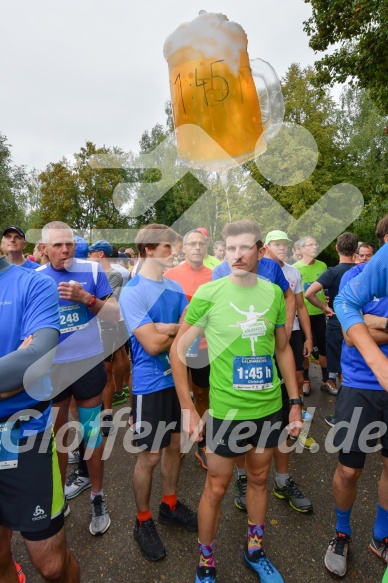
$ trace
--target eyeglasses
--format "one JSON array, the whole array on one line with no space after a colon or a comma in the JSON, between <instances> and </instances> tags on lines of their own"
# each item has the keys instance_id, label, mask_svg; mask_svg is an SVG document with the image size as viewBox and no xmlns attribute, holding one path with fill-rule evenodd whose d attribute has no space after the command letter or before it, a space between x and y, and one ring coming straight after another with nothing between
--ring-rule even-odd
<instances>
[{"instance_id":1,"label":"eyeglasses","mask_svg":"<svg viewBox=\"0 0 388 583\"><path fill-rule=\"evenodd\" d=\"M207 245L206 243L202 242L190 242L186 243L186 245L192 248L198 246L201 248L206 247Z\"/></svg>"},{"instance_id":2,"label":"eyeglasses","mask_svg":"<svg viewBox=\"0 0 388 583\"><path fill-rule=\"evenodd\" d=\"M303 246L305 247L315 247L319 248L319 244L315 243L310 243L312 244L307 244Z\"/></svg>"}]
</instances>

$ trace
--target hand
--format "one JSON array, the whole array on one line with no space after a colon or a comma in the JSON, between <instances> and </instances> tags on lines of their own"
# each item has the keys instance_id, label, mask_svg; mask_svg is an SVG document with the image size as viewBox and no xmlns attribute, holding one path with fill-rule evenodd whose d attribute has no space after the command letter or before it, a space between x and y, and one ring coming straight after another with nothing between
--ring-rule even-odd
<instances>
[{"instance_id":1,"label":"hand","mask_svg":"<svg viewBox=\"0 0 388 583\"><path fill-rule=\"evenodd\" d=\"M73 302L86 304L90 302L91 295L83 289L80 283L76 282L72 283L68 282L61 282L58 286L58 290L60 299L62 299Z\"/></svg>"},{"instance_id":2,"label":"hand","mask_svg":"<svg viewBox=\"0 0 388 583\"><path fill-rule=\"evenodd\" d=\"M313 343L312 339L306 339L305 343L304 341L303 352L303 356L307 358L311 355L313 348Z\"/></svg>"},{"instance_id":3,"label":"hand","mask_svg":"<svg viewBox=\"0 0 388 583\"><path fill-rule=\"evenodd\" d=\"M369 328L380 330L384 330L385 332L386 328L387 318L385 317L375 315L371 314L363 314L363 317L366 324Z\"/></svg>"},{"instance_id":4,"label":"hand","mask_svg":"<svg viewBox=\"0 0 388 583\"><path fill-rule=\"evenodd\" d=\"M18 350L28 348L31 344L34 336L30 335L29 336L24 338L23 342L21 344L18 348Z\"/></svg>"},{"instance_id":5,"label":"hand","mask_svg":"<svg viewBox=\"0 0 388 583\"><path fill-rule=\"evenodd\" d=\"M292 405L290 409L289 418L289 424L287 428L289 435L293 437L298 437L301 430L303 424L302 421L302 405Z\"/></svg>"},{"instance_id":6,"label":"hand","mask_svg":"<svg viewBox=\"0 0 388 583\"><path fill-rule=\"evenodd\" d=\"M327 306L323 308L323 314L324 312L325 316L330 317L334 315L335 315L335 313L333 309L328 306Z\"/></svg>"},{"instance_id":7,"label":"hand","mask_svg":"<svg viewBox=\"0 0 388 583\"><path fill-rule=\"evenodd\" d=\"M195 441L198 442L202 441L204 434L204 424L197 412L194 408L192 409L182 409L183 417L183 425L182 429L186 436L190 439L195 436Z\"/></svg>"}]
</instances>

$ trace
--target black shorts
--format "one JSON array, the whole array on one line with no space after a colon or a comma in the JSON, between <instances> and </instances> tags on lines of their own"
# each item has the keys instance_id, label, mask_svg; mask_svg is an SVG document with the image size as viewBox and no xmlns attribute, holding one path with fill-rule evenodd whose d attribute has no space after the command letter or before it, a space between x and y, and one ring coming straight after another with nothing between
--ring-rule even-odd
<instances>
[{"instance_id":1,"label":"black shorts","mask_svg":"<svg viewBox=\"0 0 388 583\"><path fill-rule=\"evenodd\" d=\"M143 395L133 394L133 429L134 433L133 442L135 446L143 448L141 450L158 451L169 446L171 439L171 433L180 433L181 429L181 410L175 387L172 387Z\"/></svg>"},{"instance_id":2,"label":"black shorts","mask_svg":"<svg viewBox=\"0 0 388 583\"><path fill-rule=\"evenodd\" d=\"M326 335L327 365L328 371L334 373L342 373L341 361L341 357L343 338L342 330L341 326L333 326L328 323L326 331Z\"/></svg>"},{"instance_id":3,"label":"black shorts","mask_svg":"<svg viewBox=\"0 0 388 583\"><path fill-rule=\"evenodd\" d=\"M388 458L388 435L387 431L388 417L388 393L384 391L352 388L342 386L337 393L335 410L336 424L334 428L334 446L339 448L339 461L350 467L362 467L367 453L381 449L384 456ZM381 446L376 446L378 441L377 426L381 437ZM339 427L340 422L347 422L351 426ZM356 454L356 456L346 457L349 453ZM349 459L353 461L345 461Z\"/></svg>"},{"instance_id":4,"label":"black shorts","mask_svg":"<svg viewBox=\"0 0 388 583\"><path fill-rule=\"evenodd\" d=\"M113 326L107 327L106 325L102 326L101 324L101 339L103 344L104 352L104 362L113 362L114 354L119 348L119 330L118 326Z\"/></svg>"},{"instance_id":5,"label":"black shorts","mask_svg":"<svg viewBox=\"0 0 388 583\"><path fill-rule=\"evenodd\" d=\"M290 342L289 342L292 349L294 355L295 365L297 371L303 371L304 366L303 345L304 344L303 335L301 330L294 330L291 334Z\"/></svg>"},{"instance_id":6,"label":"black shorts","mask_svg":"<svg viewBox=\"0 0 388 583\"><path fill-rule=\"evenodd\" d=\"M324 314L319 314L317 315L310 315L310 320L312 332L314 346L318 347L319 354L322 356L326 356L326 320ZM305 340L304 334L303 339Z\"/></svg>"},{"instance_id":7,"label":"black shorts","mask_svg":"<svg viewBox=\"0 0 388 583\"><path fill-rule=\"evenodd\" d=\"M19 443L20 447L26 446L26 452L19 451L17 468L0 470L0 524L5 527L20 532L25 539L33 541L45 540L55 535L64 526L64 518L63 514L64 498L56 451L53 438L45 433L41 433L29 438L28 445L34 438L33 447L28 447L26 438L21 439Z\"/></svg>"},{"instance_id":8,"label":"black shorts","mask_svg":"<svg viewBox=\"0 0 388 583\"><path fill-rule=\"evenodd\" d=\"M107 378L104 364L101 360L101 354L99 356L84 360L54 365L51 371L51 379L56 395L53 399L53 403L58 403L72 396L79 401L91 399L101 394L107 382ZM70 377L76 379L69 384Z\"/></svg>"},{"instance_id":9,"label":"black shorts","mask_svg":"<svg viewBox=\"0 0 388 583\"><path fill-rule=\"evenodd\" d=\"M208 350L206 348L198 351L198 356L194 357L190 357L186 359L187 365L189 370L191 371L193 383L201 388L209 388L210 365L209 362Z\"/></svg>"},{"instance_id":10,"label":"black shorts","mask_svg":"<svg viewBox=\"0 0 388 583\"><path fill-rule=\"evenodd\" d=\"M244 454L253 447L259 449L276 447L284 441L282 434L282 409L265 417L258 419L244 421L228 420L222 420L214 418L209 415L206 425L206 440L207 448L218 455L229 458L237 457Z\"/></svg>"}]
</instances>

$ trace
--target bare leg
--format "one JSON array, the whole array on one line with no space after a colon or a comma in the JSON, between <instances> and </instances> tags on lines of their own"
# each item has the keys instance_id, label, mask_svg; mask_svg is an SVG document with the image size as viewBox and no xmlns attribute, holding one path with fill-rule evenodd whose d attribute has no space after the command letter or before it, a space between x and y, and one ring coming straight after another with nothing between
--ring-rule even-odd
<instances>
[{"instance_id":1,"label":"bare leg","mask_svg":"<svg viewBox=\"0 0 388 583\"><path fill-rule=\"evenodd\" d=\"M353 505L355 501L357 492L357 482L362 473L362 469L354 469L344 466L339 461L333 478L333 493L336 507L340 510L343 511L349 510Z\"/></svg>"},{"instance_id":2,"label":"bare leg","mask_svg":"<svg viewBox=\"0 0 388 583\"><path fill-rule=\"evenodd\" d=\"M32 562L35 567L47 583L80 583L80 573L78 564L75 558L71 553L66 543L64 529L63 527L60 532L48 539L41 541L32 541L24 540Z\"/></svg>"},{"instance_id":3,"label":"bare leg","mask_svg":"<svg viewBox=\"0 0 388 583\"><path fill-rule=\"evenodd\" d=\"M168 495L176 494L176 487L178 482L181 463L180 446L181 433L172 433L170 445L162 451L161 460L161 471L163 483L163 494Z\"/></svg>"},{"instance_id":4,"label":"bare leg","mask_svg":"<svg viewBox=\"0 0 388 583\"><path fill-rule=\"evenodd\" d=\"M382 457L383 463L383 468L379 484L378 491L378 500L381 507L388 510L388 458Z\"/></svg>"},{"instance_id":5,"label":"bare leg","mask_svg":"<svg viewBox=\"0 0 388 583\"><path fill-rule=\"evenodd\" d=\"M246 453L246 469L248 481L247 483L246 502L248 517L251 523L256 524L264 524L266 515L268 492L267 487L268 475L275 448L267 448L260 452L256 452L254 447Z\"/></svg>"},{"instance_id":6,"label":"bare leg","mask_svg":"<svg viewBox=\"0 0 388 583\"><path fill-rule=\"evenodd\" d=\"M1 542L0 547L0 583L18 583L18 579L14 563L12 557L11 549L11 545L12 531L4 526L0 526L0 538Z\"/></svg>"},{"instance_id":7,"label":"bare leg","mask_svg":"<svg viewBox=\"0 0 388 583\"><path fill-rule=\"evenodd\" d=\"M142 451L139 455L135 466L133 478L133 483L136 507L138 512L146 512L149 508L150 499L152 484L152 477L154 469L161 457L161 452L156 452Z\"/></svg>"}]
</instances>

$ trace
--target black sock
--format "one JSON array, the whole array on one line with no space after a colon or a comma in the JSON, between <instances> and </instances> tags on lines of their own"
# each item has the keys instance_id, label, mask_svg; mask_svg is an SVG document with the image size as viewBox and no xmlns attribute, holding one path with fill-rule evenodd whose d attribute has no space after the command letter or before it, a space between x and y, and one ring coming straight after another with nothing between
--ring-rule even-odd
<instances>
[{"instance_id":1,"label":"black sock","mask_svg":"<svg viewBox=\"0 0 388 583\"><path fill-rule=\"evenodd\" d=\"M325 382L327 381L329 377L328 375L328 371L327 367L321 367L322 375L322 381Z\"/></svg>"},{"instance_id":2,"label":"black sock","mask_svg":"<svg viewBox=\"0 0 388 583\"><path fill-rule=\"evenodd\" d=\"M85 449L85 445L83 439L80 443L79 448L80 457L77 471L80 475L84 477L88 477L88 472L87 465L84 459Z\"/></svg>"},{"instance_id":3,"label":"black sock","mask_svg":"<svg viewBox=\"0 0 388 583\"><path fill-rule=\"evenodd\" d=\"M304 369L304 380L307 380L308 382L309 378L309 369Z\"/></svg>"}]
</instances>

